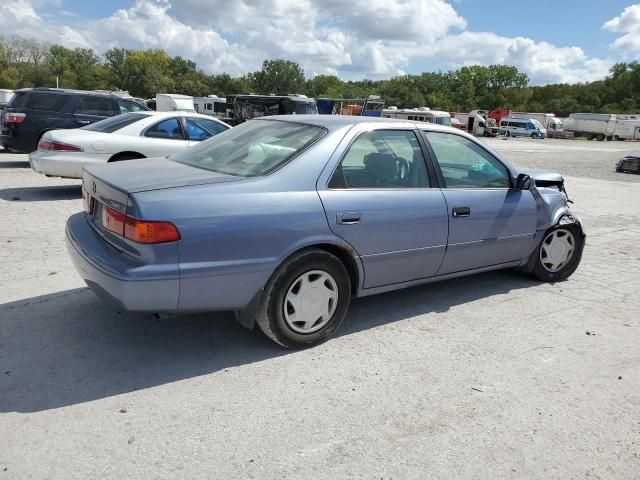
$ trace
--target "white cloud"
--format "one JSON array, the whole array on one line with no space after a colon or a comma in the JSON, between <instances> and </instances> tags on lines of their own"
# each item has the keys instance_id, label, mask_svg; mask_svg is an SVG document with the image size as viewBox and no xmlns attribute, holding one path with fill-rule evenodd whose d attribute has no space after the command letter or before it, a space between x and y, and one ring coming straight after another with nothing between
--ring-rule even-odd
<instances>
[{"instance_id":1,"label":"white cloud","mask_svg":"<svg viewBox=\"0 0 640 480\"><path fill-rule=\"evenodd\" d=\"M620 15L606 22L602 28L613 33L621 33L622 35L615 40L610 46L613 50L620 50L628 58L633 58L640 55L640 4L635 4L624 9Z\"/></svg>"},{"instance_id":2,"label":"white cloud","mask_svg":"<svg viewBox=\"0 0 640 480\"><path fill-rule=\"evenodd\" d=\"M33 7L34 2L54 4L60 0L13 0L0 4L0 31L61 43L69 47L90 47L101 53L114 46L129 48L163 48L171 54L193 59L205 71L238 74L256 70L265 58L285 58L299 62L308 74L332 72L349 79L380 78L425 69L417 66L432 62L452 69L463 65L500 63L514 65L528 74L534 83L587 81L604 77L612 61L589 57L580 47L555 45L520 37L504 37L488 32L466 31L467 23L446 0L245 0L138 0L129 8L118 10L108 17L92 21L85 21L61 14L44 22ZM635 48L640 16L640 5L635 5L605 24L603 28L625 34L617 40L620 48Z\"/></svg>"}]
</instances>

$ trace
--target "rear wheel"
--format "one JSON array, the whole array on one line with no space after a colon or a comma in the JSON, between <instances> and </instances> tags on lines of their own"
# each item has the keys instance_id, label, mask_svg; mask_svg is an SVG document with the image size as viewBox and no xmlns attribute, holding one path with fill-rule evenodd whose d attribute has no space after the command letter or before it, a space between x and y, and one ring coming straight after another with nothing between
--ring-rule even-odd
<instances>
[{"instance_id":1,"label":"rear wheel","mask_svg":"<svg viewBox=\"0 0 640 480\"><path fill-rule=\"evenodd\" d=\"M603 134L598 134L597 137L596 137L598 141L604 141L605 139L605 135Z\"/></svg>"},{"instance_id":2,"label":"rear wheel","mask_svg":"<svg viewBox=\"0 0 640 480\"><path fill-rule=\"evenodd\" d=\"M337 257L323 250L317 249L308 249L295 254L281 265L271 278L265 289L256 318L256 322L265 334L276 343L291 349L305 348L317 345L329 339L344 320L350 303L351 295L351 286L347 269Z\"/></svg>"},{"instance_id":3,"label":"rear wheel","mask_svg":"<svg viewBox=\"0 0 640 480\"><path fill-rule=\"evenodd\" d=\"M589 141L594 139L595 137L595 135L593 134L587 134L587 140L589 140Z\"/></svg>"},{"instance_id":4,"label":"rear wheel","mask_svg":"<svg viewBox=\"0 0 640 480\"><path fill-rule=\"evenodd\" d=\"M574 273L580 263L584 244L584 237L579 227L575 224L560 224L547 231L543 240L535 253L536 257L536 261L532 274L541 281L552 282L564 280Z\"/></svg>"}]
</instances>

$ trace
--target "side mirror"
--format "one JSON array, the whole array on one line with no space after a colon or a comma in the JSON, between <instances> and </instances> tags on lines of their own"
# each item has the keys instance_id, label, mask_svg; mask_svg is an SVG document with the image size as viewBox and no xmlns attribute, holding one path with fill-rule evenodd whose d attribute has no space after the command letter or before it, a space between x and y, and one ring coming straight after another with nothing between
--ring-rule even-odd
<instances>
[{"instance_id":1,"label":"side mirror","mask_svg":"<svg viewBox=\"0 0 640 480\"><path fill-rule=\"evenodd\" d=\"M522 173L521 172L516 179L515 186L516 189L522 190L526 190L530 189L532 180L530 176L526 174Z\"/></svg>"}]
</instances>

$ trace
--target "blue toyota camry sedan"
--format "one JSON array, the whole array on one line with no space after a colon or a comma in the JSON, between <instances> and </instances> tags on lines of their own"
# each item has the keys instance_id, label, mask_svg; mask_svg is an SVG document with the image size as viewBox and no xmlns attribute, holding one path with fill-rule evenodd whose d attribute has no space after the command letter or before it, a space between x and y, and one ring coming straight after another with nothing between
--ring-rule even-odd
<instances>
[{"instance_id":1,"label":"blue toyota camry sedan","mask_svg":"<svg viewBox=\"0 0 640 480\"><path fill-rule=\"evenodd\" d=\"M70 216L66 229L68 248L76 268L88 285L101 297L128 311L169 312L234 311L241 324L252 328L256 323L269 338L290 349L312 346L329 339L346 317L351 298L492 270L516 267L546 282L564 280L578 268L586 236L578 218L569 211L562 176L547 172L518 171L480 141L458 130L431 124L365 117L295 115L254 119L167 159L154 159L85 168L83 179L84 212Z\"/></svg>"}]
</instances>

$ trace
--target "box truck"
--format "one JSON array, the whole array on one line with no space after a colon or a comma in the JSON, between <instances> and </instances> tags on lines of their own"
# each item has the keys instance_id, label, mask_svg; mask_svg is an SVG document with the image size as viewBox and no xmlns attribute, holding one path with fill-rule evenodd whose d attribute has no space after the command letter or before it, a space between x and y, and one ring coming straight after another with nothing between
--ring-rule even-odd
<instances>
[{"instance_id":1,"label":"box truck","mask_svg":"<svg viewBox=\"0 0 640 480\"><path fill-rule=\"evenodd\" d=\"M614 135L617 121L617 116L613 114L581 113L573 113L565 120L564 129L568 131L574 132L575 136L585 136L589 140L596 139L600 141L608 140L612 140Z\"/></svg>"},{"instance_id":2,"label":"box truck","mask_svg":"<svg viewBox=\"0 0 640 480\"><path fill-rule=\"evenodd\" d=\"M156 111L184 111L195 112L193 97L179 94L157 94L155 107Z\"/></svg>"}]
</instances>

